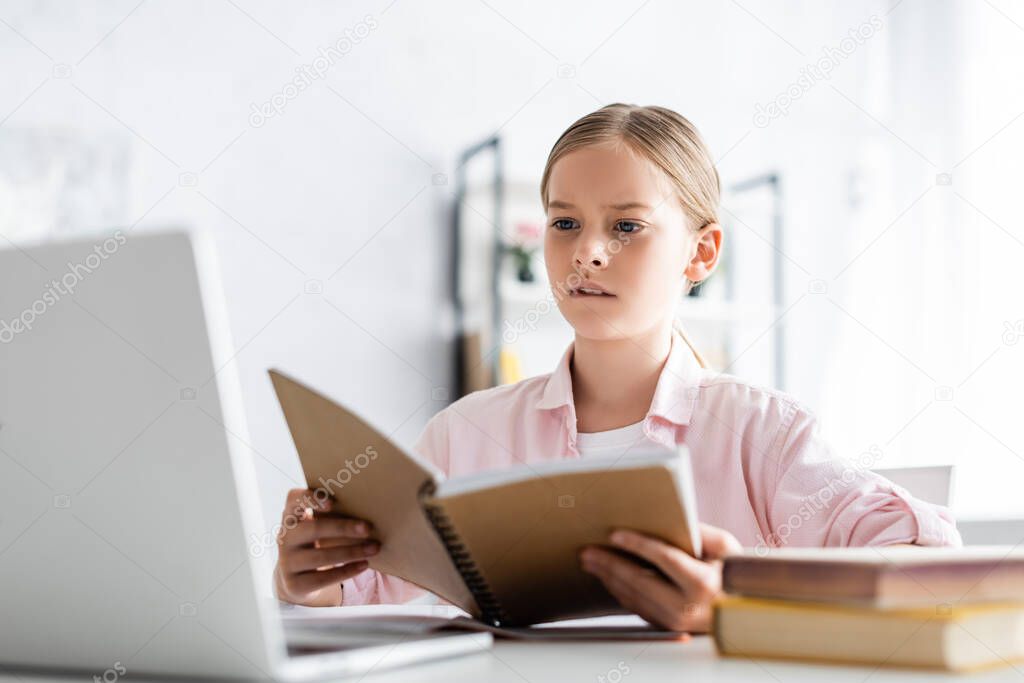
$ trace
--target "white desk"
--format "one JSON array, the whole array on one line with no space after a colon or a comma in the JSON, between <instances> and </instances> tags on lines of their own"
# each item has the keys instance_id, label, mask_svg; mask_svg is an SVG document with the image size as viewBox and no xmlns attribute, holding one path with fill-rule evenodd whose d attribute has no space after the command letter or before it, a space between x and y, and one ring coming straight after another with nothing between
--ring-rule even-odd
<instances>
[{"instance_id":1,"label":"white desk","mask_svg":"<svg viewBox=\"0 0 1024 683\"><path fill-rule=\"evenodd\" d=\"M717 657L710 637L698 635L688 642L532 643L497 641L492 651L467 657L430 663L411 668L374 672L360 680L369 683L439 683L479 681L486 683L570 683L639 683L643 681L733 681L737 682L764 681L782 683L865 682L954 680L959 682L1024 681L1024 666L961 676L905 669L820 665ZM74 677L34 676L19 672L18 677L0 675L1 683L64 683L71 680L84 681L93 679L83 674ZM152 680L132 677L125 680Z\"/></svg>"}]
</instances>

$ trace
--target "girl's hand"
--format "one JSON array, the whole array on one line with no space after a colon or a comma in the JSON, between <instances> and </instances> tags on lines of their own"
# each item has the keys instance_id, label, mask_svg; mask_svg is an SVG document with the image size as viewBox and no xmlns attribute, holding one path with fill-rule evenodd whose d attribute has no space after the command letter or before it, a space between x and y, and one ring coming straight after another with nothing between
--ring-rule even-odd
<instances>
[{"instance_id":1,"label":"girl's hand","mask_svg":"<svg viewBox=\"0 0 1024 683\"><path fill-rule=\"evenodd\" d=\"M704 560L696 559L679 548L642 534L620 529L611 535L611 545L648 561L660 569L668 580L650 569L599 547L589 546L581 552L582 568L600 579L608 591L626 608L659 627L676 631L707 632L711 625L711 602L721 593L722 557L742 550L738 540L725 530L701 523L700 527Z\"/></svg>"},{"instance_id":2,"label":"girl's hand","mask_svg":"<svg viewBox=\"0 0 1024 683\"><path fill-rule=\"evenodd\" d=\"M309 489L293 489L288 493L277 538L279 553L275 574L275 584L279 600L310 606L336 606L342 603L341 582L367 569L366 558L379 552L379 542L369 539L373 527L367 522L330 513L334 500L328 499L321 504Z\"/></svg>"}]
</instances>

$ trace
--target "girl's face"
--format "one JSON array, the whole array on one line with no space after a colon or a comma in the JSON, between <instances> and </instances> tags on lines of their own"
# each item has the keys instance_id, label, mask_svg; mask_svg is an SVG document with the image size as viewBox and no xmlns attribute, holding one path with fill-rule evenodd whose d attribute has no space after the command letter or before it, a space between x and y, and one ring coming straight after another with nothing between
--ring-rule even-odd
<instances>
[{"instance_id":1,"label":"girl's face","mask_svg":"<svg viewBox=\"0 0 1024 683\"><path fill-rule=\"evenodd\" d=\"M581 337L596 339L617 339L633 337L669 324L681 299L687 279L703 280L714 266L721 232L714 223L695 233L670 182L658 167L623 144L585 147L569 153L555 163L549 176L547 218L544 242L545 265L560 311ZM708 241L706 233L712 228L719 231L711 251L697 247ZM592 287L605 293L587 293Z\"/></svg>"}]
</instances>

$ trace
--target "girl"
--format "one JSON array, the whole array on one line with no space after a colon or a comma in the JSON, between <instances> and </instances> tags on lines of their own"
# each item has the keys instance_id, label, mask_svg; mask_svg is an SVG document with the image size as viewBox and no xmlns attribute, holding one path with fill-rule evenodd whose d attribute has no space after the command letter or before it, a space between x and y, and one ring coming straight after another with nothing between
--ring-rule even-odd
<instances>
[{"instance_id":1,"label":"girl","mask_svg":"<svg viewBox=\"0 0 1024 683\"><path fill-rule=\"evenodd\" d=\"M606 548L585 548L580 554L581 568L597 576L623 606L659 626L681 631L708 631L711 601L721 592L721 557L745 546L760 549L777 546L961 545L953 518L945 508L923 502L861 466L840 462L819 436L814 415L791 396L710 371L673 318L680 297L713 272L721 254L722 230L718 223L719 178L703 139L688 120L666 108L611 104L580 119L564 132L551 150L540 185L547 218L543 256L560 312L573 327L576 336L552 374L469 394L431 418L415 449L451 476L545 459L622 454L654 444L669 447L685 442L691 454L705 557L699 560L656 539L625 530L613 532L607 544L657 565L664 577ZM276 585L280 599L310 605L404 602L423 591L399 579L368 571L364 558L378 551L367 523L330 515L330 503L314 515L308 490L294 490L286 500L285 515L298 508L304 521L280 533Z\"/></svg>"}]
</instances>

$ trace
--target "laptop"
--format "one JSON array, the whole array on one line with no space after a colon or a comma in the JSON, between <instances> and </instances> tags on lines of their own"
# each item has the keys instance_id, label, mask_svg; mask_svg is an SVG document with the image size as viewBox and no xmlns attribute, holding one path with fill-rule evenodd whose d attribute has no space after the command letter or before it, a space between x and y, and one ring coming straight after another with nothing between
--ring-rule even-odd
<instances>
[{"instance_id":1,"label":"laptop","mask_svg":"<svg viewBox=\"0 0 1024 683\"><path fill-rule=\"evenodd\" d=\"M492 643L489 634L354 634L314 649L288 646L272 586L272 548L254 548L251 539L274 538L262 517L253 452L250 448L215 256L210 236L184 230L136 233L119 230L89 238L0 250L0 668L81 670L109 681L131 674L298 680L353 675L445 657L486 651Z\"/></svg>"}]
</instances>

